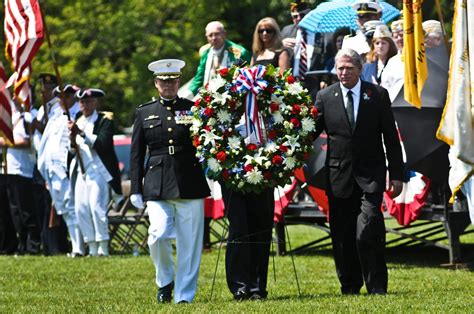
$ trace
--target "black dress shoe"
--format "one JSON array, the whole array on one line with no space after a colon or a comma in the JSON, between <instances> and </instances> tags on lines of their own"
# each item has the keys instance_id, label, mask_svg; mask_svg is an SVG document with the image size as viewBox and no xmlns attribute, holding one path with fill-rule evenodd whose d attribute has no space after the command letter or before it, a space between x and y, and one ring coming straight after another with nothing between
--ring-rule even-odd
<instances>
[{"instance_id":1,"label":"black dress shoe","mask_svg":"<svg viewBox=\"0 0 474 314\"><path fill-rule=\"evenodd\" d=\"M165 286L158 289L157 298L158 303L167 303L171 302L172 298L172 291L174 287L174 282L171 282L171 283Z\"/></svg>"},{"instance_id":2,"label":"black dress shoe","mask_svg":"<svg viewBox=\"0 0 474 314\"><path fill-rule=\"evenodd\" d=\"M341 289L341 293L344 295L359 295L360 293L360 289L356 288L343 288L345 289Z\"/></svg>"},{"instance_id":3,"label":"black dress shoe","mask_svg":"<svg viewBox=\"0 0 474 314\"><path fill-rule=\"evenodd\" d=\"M188 304L189 302L185 300L182 300L176 303L180 304Z\"/></svg>"},{"instance_id":4,"label":"black dress shoe","mask_svg":"<svg viewBox=\"0 0 474 314\"><path fill-rule=\"evenodd\" d=\"M261 295L258 293L253 293L249 298L249 300L254 301L261 301L265 300L265 297Z\"/></svg>"},{"instance_id":5,"label":"black dress shoe","mask_svg":"<svg viewBox=\"0 0 474 314\"><path fill-rule=\"evenodd\" d=\"M249 295L244 291L240 290L235 293L234 294L234 300L240 301L249 299Z\"/></svg>"}]
</instances>

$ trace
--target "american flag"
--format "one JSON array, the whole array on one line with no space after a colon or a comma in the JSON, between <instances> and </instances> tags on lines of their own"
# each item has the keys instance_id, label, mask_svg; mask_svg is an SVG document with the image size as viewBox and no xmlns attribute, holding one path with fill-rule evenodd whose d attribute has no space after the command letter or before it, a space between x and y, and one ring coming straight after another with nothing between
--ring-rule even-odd
<instances>
[{"instance_id":1,"label":"american flag","mask_svg":"<svg viewBox=\"0 0 474 314\"><path fill-rule=\"evenodd\" d=\"M29 80L31 68L30 63L42 44L44 35L42 18L40 8L37 0L5 0L5 17L4 28L6 40L6 54L7 58L12 64L14 71L8 82L7 86L14 85L14 97L24 103L26 109L28 109L31 101L29 84Z\"/></svg>"},{"instance_id":2,"label":"american flag","mask_svg":"<svg viewBox=\"0 0 474 314\"><path fill-rule=\"evenodd\" d=\"M9 90L5 88L6 81L7 81L3 65L0 61L0 136L5 138L5 140L11 144L13 143L12 125L11 114L11 101L12 103L11 96Z\"/></svg>"}]
</instances>

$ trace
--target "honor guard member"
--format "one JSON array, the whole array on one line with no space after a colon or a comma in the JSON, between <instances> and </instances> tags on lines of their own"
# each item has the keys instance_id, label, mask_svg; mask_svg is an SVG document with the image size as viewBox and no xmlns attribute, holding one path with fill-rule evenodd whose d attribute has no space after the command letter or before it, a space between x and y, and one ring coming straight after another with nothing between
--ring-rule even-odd
<instances>
[{"instance_id":1,"label":"honor guard member","mask_svg":"<svg viewBox=\"0 0 474 314\"><path fill-rule=\"evenodd\" d=\"M365 26L368 21L377 21L381 19L382 13L382 8L377 0L359 0L354 2L351 6L356 12L357 17L356 22L360 29L356 32L355 36L349 37L346 36L344 39L342 48L345 49L347 48L355 50L358 54L363 55L370 51L370 46L368 42L365 34L366 30Z\"/></svg>"},{"instance_id":2,"label":"honor guard member","mask_svg":"<svg viewBox=\"0 0 474 314\"><path fill-rule=\"evenodd\" d=\"M108 228L107 207L110 199L108 182L115 194L122 194L121 187L120 171L118 165L118 161L113 144L114 125L112 112L98 112L99 98L106 95L101 89L90 89L81 89L75 93L75 97L79 102L82 114L75 123L69 120L68 125L71 132L71 145L77 144L82 162L81 167L77 154L71 163L71 180L75 197L75 209L80 228L84 241L89 245L89 256L109 256L108 246L109 238Z\"/></svg>"},{"instance_id":3,"label":"honor guard member","mask_svg":"<svg viewBox=\"0 0 474 314\"><path fill-rule=\"evenodd\" d=\"M209 189L199 162L195 156L196 152L191 140L189 128L192 124L191 101L177 97L181 74L181 69L185 64L184 60L166 59L150 63L148 67L155 75L154 83L160 95L159 99L141 105L136 109L131 146L131 203L138 208L144 208L146 202L150 222L148 242L151 257L156 269L156 282L158 289L157 299L159 303L170 302L173 288L175 303L191 302L195 296L202 249L204 209L204 198L210 195ZM175 272L172 251L172 238L176 238L177 264Z\"/></svg>"},{"instance_id":4,"label":"honor guard member","mask_svg":"<svg viewBox=\"0 0 474 314\"><path fill-rule=\"evenodd\" d=\"M49 120L44 130L38 150L38 169L45 180L49 189L53 204L57 214L62 216L67 226L69 236L72 246L72 252L68 255L71 257L84 256L84 246L76 216L74 205L74 195L71 189L71 183L68 174L68 168L70 140L68 125L68 118L65 113L65 109L61 108L63 114L52 116ZM63 96L64 105L68 110L72 122L79 111L79 104L74 97L75 92L79 91L79 87L70 84L66 84L63 89L64 97ZM53 92L54 96L59 97L61 92L58 85Z\"/></svg>"}]
</instances>

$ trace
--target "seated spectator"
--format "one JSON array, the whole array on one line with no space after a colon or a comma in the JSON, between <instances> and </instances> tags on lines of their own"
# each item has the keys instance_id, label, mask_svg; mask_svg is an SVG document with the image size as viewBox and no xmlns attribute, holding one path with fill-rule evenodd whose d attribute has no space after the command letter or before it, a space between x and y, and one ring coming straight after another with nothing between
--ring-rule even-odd
<instances>
[{"instance_id":1,"label":"seated spectator","mask_svg":"<svg viewBox=\"0 0 474 314\"><path fill-rule=\"evenodd\" d=\"M361 75L361 79L375 84L380 85L381 81L381 77L389 59L397 54L397 49L392 39L391 34L387 26L383 25L378 25L373 35L373 39L371 45L371 50L368 54Z\"/></svg>"},{"instance_id":2,"label":"seated spectator","mask_svg":"<svg viewBox=\"0 0 474 314\"><path fill-rule=\"evenodd\" d=\"M280 29L276 21L272 17L267 17L260 20L257 24L254 32L252 49L253 53L251 61L251 65L259 64L264 65L272 64L274 66L280 68L281 75L285 70L289 68L289 55L288 51L284 49L281 40Z\"/></svg>"}]
</instances>

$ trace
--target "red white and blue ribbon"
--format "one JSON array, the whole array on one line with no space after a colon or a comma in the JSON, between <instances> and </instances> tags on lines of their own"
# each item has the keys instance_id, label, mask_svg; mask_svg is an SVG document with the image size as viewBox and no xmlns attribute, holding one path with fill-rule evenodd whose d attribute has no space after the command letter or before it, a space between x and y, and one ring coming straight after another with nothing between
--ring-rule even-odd
<instances>
[{"instance_id":1,"label":"red white and blue ribbon","mask_svg":"<svg viewBox=\"0 0 474 314\"><path fill-rule=\"evenodd\" d=\"M243 68L239 69L239 75L235 84L238 93L243 93L247 92L247 96L245 98L245 115L247 136L248 136L250 143L254 143L260 145L263 143L263 138L262 131L260 127L258 112L257 95L268 86L268 82L263 79L266 69L263 65L258 65L250 68Z\"/></svg>"}]
</instances>

